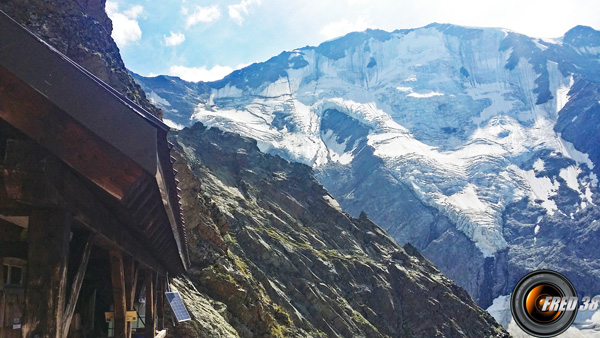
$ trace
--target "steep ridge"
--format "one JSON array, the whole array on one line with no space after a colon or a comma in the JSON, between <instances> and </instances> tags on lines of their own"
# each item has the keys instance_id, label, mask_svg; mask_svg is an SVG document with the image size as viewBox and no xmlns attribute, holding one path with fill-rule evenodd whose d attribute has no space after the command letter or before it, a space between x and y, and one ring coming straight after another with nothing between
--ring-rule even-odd
<instances>
[{"instance_id":1,"label":"steep ridge","mask_svg":"<svg viewBox=\"0 0 600 338\"><path fill-rule=\"evenodd\" d=\"M342 212L338 204L317 181L310 167L259 152L256 141L212 128L208 129L199 123L178 133L172 138L185 161L176 163L184 194L182 199L192 250L191 282L213 302L225 305L224 316L240 336L281 335L285 336L372 337L486 337L507 336L489 314L479 308L467 293L444 276L411 245L400 247L364 214L354 218ZM194 329L186 325L176 329L189 332Z\"/></svg>"},{"instance_id":2,"label":"steep ridge","mask_svg":"<svg viewBox=\"0 0 600 338\"><path fill-rule=\"evenodd\" d=\"M576 27L557 40L536 39L505 30L470 28L434 23L423 28L390 32L369 29L318 45L285 52L265 62L253 64L213 83L190 84L175 78L134 78L165 103L186 101L194 110L178 105L176 116L164 105L165 117L185 126L196 121L256 139L260 150L314 167L320 181L350 214L357 216L364 210L400 243L411 243L486 308L498 297L509 295L517 280L528 271L545 267L565 273L582 293L600 291L600 254L593 243L600 233L598 188L600 136L598 132L600 33L588 27ZM156 85L160 81L185 88L185 94Z\"/></svg>"},{"instance_id":3,"label":"steep ridge","mask_svg":"<svg viewBox=\"0 0 600 338\"><path fill-rule=\"evenodd\" d=\"M173 137L182 154L177 161L193 262L189 276L174 280L172 287L181 292L194 320L170 329L171 337L235 337L386 336L452 336L507 337L506 332L461 289L443 275L411 246L399 247L378 227L364 215L356 219L344 214L314 177L310 168L259 152L254 141L197 125ZM158 114L124 70L118 51L110 36L110 22L104 13L104 1L51 2L39 1L0 2L1 8L92 72L146 108Z\"/></svg>"}]
</instances>

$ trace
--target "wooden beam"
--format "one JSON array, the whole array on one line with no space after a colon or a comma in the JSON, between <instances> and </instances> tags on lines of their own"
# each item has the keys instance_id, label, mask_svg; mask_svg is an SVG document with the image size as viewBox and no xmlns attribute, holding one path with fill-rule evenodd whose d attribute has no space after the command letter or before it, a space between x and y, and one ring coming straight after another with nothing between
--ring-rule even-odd
<instances>
[{"instance_id":1,"label":"wooden beam","mask_svg":"<svg viewBox=\"0 0 600 338\"><path fill-rule=\"evenodd\" d=\"M138 277L138 267L133 257L129 256L125 256L124 259L125 288L126 290L126 307L128 311L132 311L134 308L135 295ZM127 322L127 329L128 337L130 338L132 333L132 322Z\"/></svg>"},{"instance_id":2,"label":"wooden beam","mask_svg":"<svg viewBox=\"0 0 600 338\"><path fill-rule=\"evenodd\" d=\"M4 312L5 306L5 295L3 291L1 294L0 292L0 337L4 337L6 336L3 332L4 323L5 321L4 316L5 316Z\"/></svg>"},{"instance_id":3,"label":"wooden beam","mask_svg":"<svg viewBox=\"0 0 600 338\"><path fill-rule=\"evenodd\" d=\"M138 239L126 232L127 231L117 230L115 227L98 225L96 221L91 220L80 213L75 213L75 220L80 221L83 226L97 234L97 240L99 245L108 250L113 249L118 249L123 251L123 253L136 257L142 266L164 273L164 269L160 263L154 259L153 255L140 244ZM119 233L111 232L109 231L119 231Z\"/></svg>"},{"instance_id":4,"label":"wooden beam","mask_svg":"<svg viewBox=\"0 0 600 338\"><path fill-rule=\"evenodd\" d=\"M71 215L63 210L52 210L34 209L31 213L27 240L29 249L27 269L27 279L25 296L25 315L23 327L23 337L32 337L37 334L41 337L63 338L67 332L62 332L63 314L65 306L67 274L67 266L69 250L69 241L71 225Z\"/></svg>"},{"instance_id":5,"label":"wooden beam","mask_svg":"<svg viewBox=\"0 0 600 338\"><path fill-rule=\"evenodd\" d=\"M165 281L165 277L161 276L159 276L158 284L157 289L158 289L157 296L157 311L156 309L158 321L157 322L157 329L159 330L163 330L164 328L164 303Z\"/></svg>"},{"instance_id":6,"label":"wooden beam","mask_svg":"<svg viewBox=\"0 0 600 338\"><path fill-rule=\"evenodd\" d=\"M61 162L38 145L29 140L8 140L6 150L5 173L4 177L7 191L7 199L20 201L30 207L45 207L68 206L74 211L73 217L88 230L97 234L96 243L107 250L118 248L127 254L136 257L137 261L147 268L163 273L163 266L147 248L149 244L132 235L125 229L129 228L118 220L114 213L76 176Z\"/></svg>"},{"instance_id":7,"label":"wooden beam","mask_svg":"<svg viewBox=\"0 0 600 338\"><path fill-rule=\"evenodd\" d=\"M0 65L0 98L2 102L0 109L0 117L32 139L40 143L51 152L77 171L120 200L125 197L125 192L143 175L143 170L138 164L110 145L62 110L50 102L42 95L30 87L26 83Z\"/></svg>"},{"instance_id":8,"label":"wooden beam","mask_svg":"<svg viewBox=\"0 0 600 338\"><path fill-rule=\"evenodd\" d=\"M4 287L4 271L3 266L2 266L0 270L0 291L3 291ZM3 265L3 257L1 255L2 252L0 250L0 265ZM5 236L1 231L0 234L0 235ZM0 322L0 329L2 325L2 322ZM1 245L3 241L0 241L0 243ZM1 222L0 225L1 227ZM2 337L1 335L0 337ZM3 292L2 293L3 295Z\"/></svg>"},{"instance_id":9,"label":"wooden beam","mask_svg":"<svg viewBox=\"0 0 600 338\"><path fill-rule=\"evenodd\" d=\"M155 117L145 111L110 87L99 80L81 66L53 50L48 45L3 14L0 18L0 30L3 34L0 38L0 47L3 51L0 55L0 64L25 82L33 89L52 102L94 133L135 161L152 175L156 171L157 133L161 131L165 134L169 129Z\"/></svg>"},{"instance_id":10,"label":"wooden beam","mask_svg":"<svg viewBox=\"0 0 600 338\"><path fill-rule=\"evenodd\" d=\"M133 257L129 256L125 256L124 259L125 286L127 290L126 297L127 310L133 310L136 289L138 277L138 266L135 261Z\"/></svg>"},{"instance_id":11,"label":"wooden beam","mask_svg":"<svg viewBox=\"0 0 600 338\"><path fill-rule=\"evenodd\" d=\"M84 319L84 322L82 326L85 332L94 331L95 325L96 301L97 289L94 289L91 295L85 303L84 301L85 306L83 315Z\"/></svg>"},{"instance_id":12,"label":"wooden beam","mask_svg":"<svg viewBox=\"0 0 600 338\"><path fill-rule=\"evenodd\" d=\"M78 269L72 283L70 296L65 311L63 319L62 328L62 332L66 333L70 331L69 330L78 299L81 288L85 275L87 267L93 244L94 233L90 233L87 237L84 248L80 254L81 256L81 260L79 264Z\"/></svg>"},{"instance_id":13,"label":"wooden beam","mask_svg":"<svg viewBox=\"0 0 600 338\"><path fill-rule=\"evenodd\" d=\"M119 338L127 338L126 309L126 294L124 274L123 257L121 251L117 250L110 250L109 252L111 268L111 278L113 291L114 307L114 337Z\"/></svg>"},{"instance_id":14,"label":"wooden beam","mask_svg":"<svg viewBox=\"0 0 600 338\"><path fill-rule=\"evenodd\" d=\"M151 271L146 271L146 301L145 324L145 331L144 338L154 338L155 332L155 304L154 302L155 296L154 273Z\"/></svg>"},{"instance_id":15,"label":"wooden beam","mask_svg":"<svg viewBox=\"0 0 600 338\"><path fill-rule=\"evenodd\" d=\"M3 281L4 281L3 270L4 272L3 266L0 270L0 337L5 337L4 333L3 332L4 322L5 297ZM2 263L2 256L0 256L0 263Z\"/></svg>"}]
</instances>

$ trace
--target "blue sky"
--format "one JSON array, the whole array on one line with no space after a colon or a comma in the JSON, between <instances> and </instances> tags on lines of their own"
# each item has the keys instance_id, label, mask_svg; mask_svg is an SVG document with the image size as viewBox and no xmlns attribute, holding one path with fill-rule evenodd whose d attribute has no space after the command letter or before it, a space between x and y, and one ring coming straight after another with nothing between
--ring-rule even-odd
<instances>
[{"instance_id":1,"label":"blue sky","mask_svg":"<svg viewBox=\"0 0 600 338\"><path fill-rule=\"evenodd\" d=\"M482 27L503 27L531 36L552 38L561 36L569 29L578 24L587 25L600 30L600 0L502 0L334 0L240 0L218 1L192 0L107 0L107 12L113 21L113 35L126 65L131 71L148 76L166 74L178 76L189 81L218 80L233 70L255 62L264 61L282 51L319 43L353 31L377 28L391 31L396 29L421 27L433 22Z\"/></svg>"}]
</instances>

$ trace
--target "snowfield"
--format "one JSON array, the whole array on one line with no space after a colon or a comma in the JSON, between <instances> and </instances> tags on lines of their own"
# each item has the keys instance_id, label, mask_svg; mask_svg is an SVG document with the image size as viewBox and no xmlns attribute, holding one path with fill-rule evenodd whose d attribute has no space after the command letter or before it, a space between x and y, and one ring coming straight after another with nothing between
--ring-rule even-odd
<instances>
[{"instance_id":1,"label":"snowfield","mask_svg":"<svg viewBox=\"0 0 600 338\"><path fill-rule=\"evenodd\" d=\"M403 170L396 170L397 179L413 186L424 203L438 209L456 222L459 229L472 240L487 258L508 247L501 230L501 214L506 205L528 196L552 215L558 209L553 199L560 184L556 180L519 168L520 163L512 164L515 159L542 149L563 153L578 163L560 173L568 186L585 197L586 203L592 203L585 187L598 183L578 183L579 165L594 166L585 155L571 147L569 151L553 128L558 113L568 101L568 92L573 83L573 76L563 76L555 64L549 64L549 86L553 99L542 105L536 105L537 98L533 93L538 75L527 60L521 59L513 70L505 67L512 50L500 51L505 32L485 28L478 38L465 41L432 27L394 35L386 42L372 39L336 61L325 57L313 49L296 51L289 58L302 57L309 64L303 68L287 70L287 75L250 91L232 86L213 90L207 103L197 105L191 120L239 133L257 140L262 151L284 154L288 159L317 167L333 162L350 166L357 147L336 136L339 130L321 130L321 118L328 109L340 111L371 130L366 143L374 149L374 154L393 168L406 167L408 161L417 161L446 179L441 182L431 182L428 176L405 175ZM473 178L479 174L473 168L485 165L498 182L493 186L483 187ZM250 102L240 106L235 98L241 96L252 98ZM283 114L286 121L283 126L272 122ZM460 130L460 136L449 135L442 130ZM453 194L444 193L449 185L456 187ZM370 60L375 60L377 66L365 68ZM450 105L440 116L440 105Z\"/></svg>"},{"instance_id":2,"label":"snowfield","mask_svg":"<svg viewBox=\"0 0 600 338\"><path fill-rule=\"evenodd\" d=\"M281 54L265 62L251 65L197 90L182 81L168 80L184 89L179 94L147 83L145 88L156 103L164 105L165 117L175 124L200 123L256 139L259 150L312 166L319 179L344 210L356 216L363 210L401 244L410 242L435 264L513 331L504 304L515 283L527 272L544 267L568 274L576 286L593 292L600 292L600 230L599 185L600 135L594 127L600 124L600 65L597 52L600 31L578 26L557 40L534 39L505 30L469 28L434 23L422 28L387 32L371 30ZM170 113L182 99L195 104L183 119ZM569 332L594 336L590 317Z\"/></svg>"}]
</instances>

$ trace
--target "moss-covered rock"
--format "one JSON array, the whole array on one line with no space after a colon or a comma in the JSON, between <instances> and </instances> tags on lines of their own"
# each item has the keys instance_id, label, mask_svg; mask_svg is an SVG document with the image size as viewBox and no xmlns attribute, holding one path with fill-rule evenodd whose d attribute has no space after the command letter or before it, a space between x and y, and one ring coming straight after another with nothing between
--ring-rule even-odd
<instances>
[{"instance_id":1,"label":"moss-covered rock","mask_svg":"<svg viewBox=\"0 0 600 338\"><path fill-rule=\"evenodd\" d=\"M227 306L228 321L241 337L301 336L358 337L430 337L441 336L464 337L507 337L490 315L476 305L469 295L442 274L412 246L400 247L363 213L358 219L345 214L322 186L318 183L309 167L288 162L276 156L266 155L258 150L255 141L197 124L178 133L172 137L180 156L176 164L183 189L183 205L186 215L192 252L198 250L203 253L190 272L190 279L198 289Z\"/></svg>"}]
</instances>

